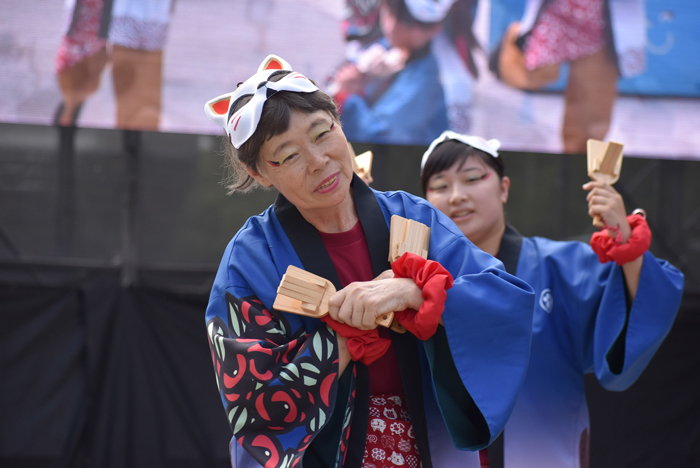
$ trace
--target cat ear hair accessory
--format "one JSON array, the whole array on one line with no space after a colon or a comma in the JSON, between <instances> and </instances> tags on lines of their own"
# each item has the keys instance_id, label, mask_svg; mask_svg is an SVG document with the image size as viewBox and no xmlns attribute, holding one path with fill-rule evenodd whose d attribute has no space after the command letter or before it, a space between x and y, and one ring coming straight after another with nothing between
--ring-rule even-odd
<instances>
[{"instance_id":1,"label":"cat ear hair accessory","mask_svg":"<svg viewBox=\"0 0 700 468\"><path fill-rule=\"evenodd\" d=\"M274 55L269 55L263 61L255 74L244 82L233 92L218 96L205 104L205 113L214 123L225 129L233 146L238 149L253 135L259 122L263 107L268 98L280 91L287 91L303 93L309 93L317 91L318 87L305 76L292 70L291 66L283 59ZM244 97L252 97L249 101L234 112L237 102ZM269 78L284 72L284 77L274 82Z\"/></svg>"},{"instance_id":2,"label":"cat ear hair accessory","mask_svg":"<svg viewBox=\"0 0 700 468\"><path fill-rule=\"evenodd\" d=\"M411 15L419 21L426 23L439 23L445 19L456 0L405 0L405 4Z\"/></svg>"},{"instance_id":3,"label":"cat ear hair accessory","mask_svg":"<svg viewBox=\"0 0 700 468\"><path fill-rule=\"evenodd\" d=\"M427 150L424 154L421 161L421 174L430 156L437 146L442 143L449 140L457 140L467 145L487 153L494 157L498 157L498 150L500 147L500 142L495 139L486 140L483 137L461 134L448 130L442 133L439 137L432 142Z\"/></svg>"}]
</instances>

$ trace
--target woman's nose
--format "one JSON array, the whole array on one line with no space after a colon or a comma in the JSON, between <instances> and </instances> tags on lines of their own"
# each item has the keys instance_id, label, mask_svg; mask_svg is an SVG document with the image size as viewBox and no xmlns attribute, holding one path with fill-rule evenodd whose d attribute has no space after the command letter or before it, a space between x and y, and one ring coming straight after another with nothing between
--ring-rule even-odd
<instances>
[{"instance_id":1,"label":"woman's nose","mask_svg":"<svg viewBox=\"0 0 700 468\"><path fill-rule=\"evenodd\" d=\"M467 195L461 187L457 186L455 186L452 190L451 192L449 201L453 204L460 203L467 199Z\"/></svg>"},{"instance_id":2,"label":"woman's nose","mask_svg":"<svg viewBox=\"0 0 700 468\"><path fill-rule=\"evenodd\" d=\"M317 170L324 168L329 158L323 151L319 149L310 150L307 155L307 165L310 172L314 172Z\"/></svg>"}]
</instances>

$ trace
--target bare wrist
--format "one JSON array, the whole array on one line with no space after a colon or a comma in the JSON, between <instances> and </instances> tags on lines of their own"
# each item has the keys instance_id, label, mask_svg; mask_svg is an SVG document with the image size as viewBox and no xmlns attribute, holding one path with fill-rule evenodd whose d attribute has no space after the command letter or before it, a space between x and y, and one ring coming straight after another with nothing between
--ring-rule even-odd
<instances>
[{"instance_id":1,"label":"bare wrist","mask_svg":"<svg viewBox=\"0 0 700 468\"><path fill-rule=\"evenodd\" d=\"M627 242L631 236L631 231L632 231L631 227L627 221L625 221L623 226L620 231L622 235L621 242L619 243L623 244L627 243Z\"/></svg>"},{"instance_id":2,"label":"bare wrist","mask_svg":"<svg viewBox=\"0 0 700 468\"><path fill-rule=\"evenodd\" d=\"M406 305L405 309L411 309L418 310L421 306L424 301L424 299L422 295L422 291L415 283L411 278L402 278L406 283L406 293L404 296L406 300Z\"/></svg>"}]
</instances>

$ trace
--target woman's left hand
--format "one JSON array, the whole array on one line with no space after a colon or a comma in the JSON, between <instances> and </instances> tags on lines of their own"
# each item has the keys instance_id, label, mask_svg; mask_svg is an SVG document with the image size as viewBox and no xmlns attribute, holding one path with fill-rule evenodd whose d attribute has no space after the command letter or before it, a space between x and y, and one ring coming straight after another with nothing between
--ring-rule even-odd
<instances>
[{"instance_id":1,"label":"woman's left hand","mask_svg":"<svg viewBox=\"0 0 700 468\"><path fill-rule=\"evenodd\" d=\"M334 294L329 301L329 314L336 321L347 324L359 329L367 330L377 328L376 318L390 312L399 311L411 308L418 309L423 301L421 290L416 285L411 278L392 278L384 273L372 281L352 283Z\"/></svg>"},{"instance_id":2,"label":"woman's left hand","mask_svg":"<svg viewBox=\"0 0 700 468\"><path fill-rule=\"evenodd\" d=\"M600 182L592 181L583 185L583 189L589 191L586 198L588 202L588 213L591 217L600 216L606 226L617 229L617 232L612 232L608 229L609 235L615 239L618 231L621 235L620 243L626 243L631 234L631 228L626 218L627 217L623 199L619 193L611 186Z\"/></svg>"}]
</instances>

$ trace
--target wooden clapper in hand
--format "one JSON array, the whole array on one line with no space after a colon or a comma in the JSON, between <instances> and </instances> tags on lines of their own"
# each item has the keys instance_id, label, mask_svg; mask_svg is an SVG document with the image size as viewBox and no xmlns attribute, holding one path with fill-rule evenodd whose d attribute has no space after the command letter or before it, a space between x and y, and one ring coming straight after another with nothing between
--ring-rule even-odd
<instances>
[{"instance_id":1,"label":"wooden clapper in hand","mask_svg":"<svg viewBox=\"0 0 700 468\"><path fill-rule=\"evenodd\" d=\"M278 310L307 316L320 318L329 313L328 300L337 291L330 281L294 266L289 265L278 288L276 297L273 307ZM427 259L430 228L421 223L394 215L391 220L389 261L393 262L406 252L413 252ZM390 326L396 331L405 333L405 329L397 323L392 324L394 313L390 312L377 318L376 324L386 327Z\"/></svg>"},{"instance_id":2,"label":"wooden clapper in hand","mask_svg":"<svg viewBox=\"0 0 700 468\"><path fill-rule=\"evenodd\" d=\"M371 171L373 160L373 154L371 151L367 151L359 155L354 158L354 172L369 185L374 181L371 175Z\"/></svg>"},{"instance_id":3,"label":"wooden clapper in hand","mask_svg":"<svg viewBox=\"0 0 700 468\"><path fill-rule=\"evenodd\" d=\"M593 139L587 139L587 159L588 175L592 180L604 183L608 185L613 185L619 179L623 155L623 145L615 142L605 142ZM604 225L599 215L596 215L593 220L593 225L602 229Z\"/></svg>"},{"instance_id":4,"label":"wooden clapper in hand","mask_svg":"<svg viewBox=\"0 0 700 468\"><path fill-rule=\"evenodd\" d=\"M289 265L277 290L277 295L273 307L278 310L312 317L321 318L329 313L329 299L336 291L334 285L328 280L294 266ZM393 313L377 317L376 324L389 328L393 319Z\"/></svg>"},{"instance_id":5,"label":"wooden clapper in hand","mask_svg":"<svg viewBox=\"0 0 700 468\"><path fill-rule=\"evenodd\" d=\"M373 160L373 153L369 151L356 155L351 144L348 141L348 148L353 158L353 171L369 185L374 181L371 175L371 171Z\"/></svg>"},{"instance_id":6,"label":"wooden clapper in hand","mask_svg":"<svg viewBox=\"0 0 700 468\"><path fill-rule=\"evenodd\" d=\"M430 228L419 222L401 217L397 215L393 215L391 219L389 261L391 264L407 252L413 253L427 259L430 235Z\"/></svg>"},{"instance_id":7,"label":"wooden clapper in hand","mask_svg":"<svg viewBox=\"0 0 700 468\"><path fill-rule=\"evenodd\" d=\"M390 234L389 262L392 263L401 257L404 253L408 252L413 253L427 260L430 236L430 228L423 224L414 220L410 220L394 214L391 219ZM407 329L397 322L392 323L391 329L399 333L405 333Z\"/></svg>"}]
</instances>

